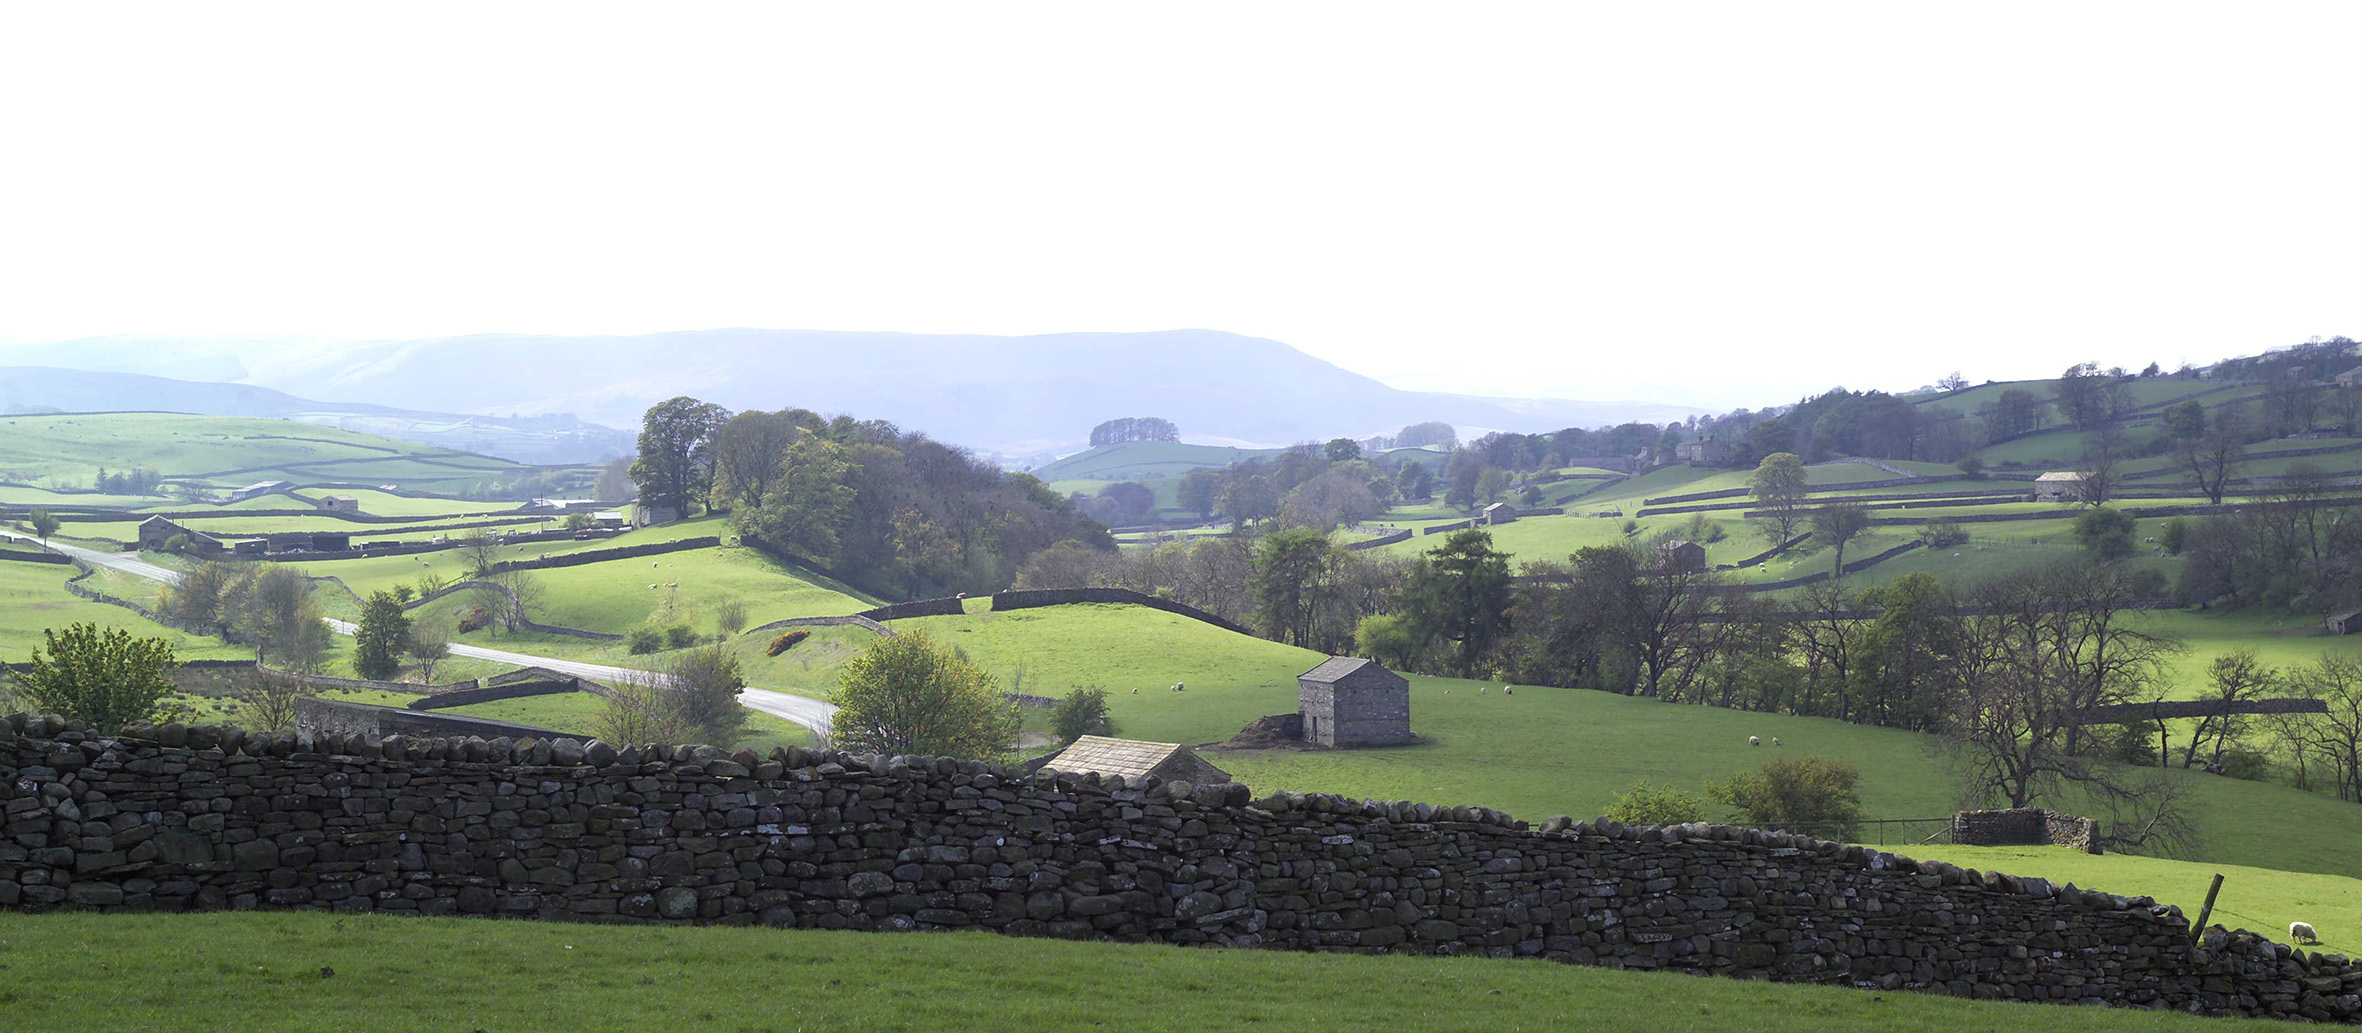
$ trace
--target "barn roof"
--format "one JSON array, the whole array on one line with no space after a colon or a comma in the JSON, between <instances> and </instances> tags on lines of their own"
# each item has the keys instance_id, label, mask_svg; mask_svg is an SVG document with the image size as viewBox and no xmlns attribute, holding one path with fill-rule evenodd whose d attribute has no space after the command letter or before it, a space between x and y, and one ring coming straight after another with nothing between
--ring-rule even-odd
<instances>
[{"instance_id":1,"label":"barn roof","mask_svg":"<svg viewBox=\"0 0 2362 1033\"><path fill-rule=\"evenodd\" d=\"M1332 657L1299 676L1301 680L1328 683L1337 682L1367 666L1379 666L1371 659L1353 657Z\"/></svg>"},{"instance_id":2,"label":"barn roof","mask_svg":"<svg viewBox=\"0 0 2362 1033\"><path fill-rule=\"evenodd\" d=\"M2036 482L2079 481L2084 480L2084 474L2074 471L2053 471L2044 473L2036 478Z\"/></svg>"},{"instance_id":3,"label":"barn roof","mask_svg":"<svg viewBox=\"0 0 2362 1033\"><path fill-rule=\"evenodd\" d=\"M1158 743L1085 735L1046 762L1045 768L1079 774L1096 772L1105 775L1119 775L1129 778L1144 776L1186 749L1178 743Z\"/></svg>"}]
</instances>

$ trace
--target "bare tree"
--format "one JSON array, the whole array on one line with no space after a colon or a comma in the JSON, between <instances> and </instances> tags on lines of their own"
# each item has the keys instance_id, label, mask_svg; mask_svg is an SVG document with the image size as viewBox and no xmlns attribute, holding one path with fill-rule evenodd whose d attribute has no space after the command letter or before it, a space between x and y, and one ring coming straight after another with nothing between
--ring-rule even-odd
<instances>
[{"instance_id":1,"label":"bare tree","mask_svg":"<svg viewBox=\"0 0 2362 1033\"><path fill-rule=\"evenodd\" d=\"M2223 713L2202 717L2193 732L2184 754L2183 767L2194 766L2199 751L2211 740L2210 767L2219 767L2224 752L2245 724L2245 719L2233 713L2237 704L2261 698L2278 684L2278 675L2271 667L2260 662L2254 649L2243 648L2214 658L2210 665L2207 700L2223 704Z\"/></svg>"},{"instance_id":2,"label":"bare tree","mask_svg":"<svg viewBox=\"0 0 2362 1033\"><path fill-rule=\"evenodd\" d=\"M2362 657L2323 655L2314 665L2289 672L2289 685L2296 694L2326 702L2328 713L2309 716L2300 733L2313 752L2329 763L2341 799L2362 801Z\"/></svg>"},{"instance_id":3,"label":"bare tree","mask_svg":"<svg viewBox=\"0 0 2362 1033\"><path fill-rule=\"evenodd\" d=\"M448 628L438 624L421 624L412 629L408 645L408 653L417 663L421 681L426 684L434 685L434 673L439 664L450 656L450 633Z\"/></svg>"},{"instance_id":4,"label":"bare tree","mask_svg":"<svg viewBox=\"0 0 2362 1033\"><path fill-rule=\"evenodd\" d=\"M2176 442L2175 454L2181 465L2190 470L2200 491L2213 503L2220 504L2225 494L2231 470L2245 457L2244 427L2235 409L2226 408L2217 412L2210 426L2200 433Z\"/></svg>"}]
</instances>

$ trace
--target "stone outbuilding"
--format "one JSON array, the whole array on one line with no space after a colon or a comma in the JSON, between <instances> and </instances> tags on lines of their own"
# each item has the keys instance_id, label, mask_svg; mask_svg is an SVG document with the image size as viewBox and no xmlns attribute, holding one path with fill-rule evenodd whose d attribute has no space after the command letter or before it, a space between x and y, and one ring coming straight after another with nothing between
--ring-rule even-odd
<instances>
[{"instance_id":1,"label":"stone outbuilding","mask_svg":"<svg viewBox=\"0 0 2362 1033\"><path fill-rule=\"evenodd\" d=\"M151 516L138 525L137 544L142 551L163 551L174 537L185 536L188 552L201 558L217 558L225 552L225 546L221 540L211 535L187 527L162 516Z\"/></svg>"},{"instance_id":2,"label":"stone outbuilding","mask_svg":"<svg viewBox=\"0 0 2362 1033\"><path fill-rule=\"evenodd\" d=\"M1675 539L1664 542L1658 549L1659 570L1664 573L1683 573L1703 571L1706 567L1706 551L1703 546L1693 541Z\"/></svg>"},{"instance_id":3,"label":"stone outbuilding","mask_svg":"<svg viewBox=\"0 0 2362 1033\"><path fill-rule=\"evenodd\" d=\"M1232 781L1230 775L1201 758L1182 744L1149 742L1085 735L1042 764L1043 768L1077 774L1119 775L1130 780L1152 775L1161 780L1183 780L1198 784L1218 784Z\"/></svg>"},{"instance_id":4,"label":"stone outbuilding","mask_svg":"<svg viewBox=\"0 0 2362 1033\"><path fill-rule=\"evenodd\" d=\"M1717 466L1728 462L1731 454L1730 445L1718 440L1694 439L1679 443L1675 449L1677 460L1691 466Z\"/></svg>"},{"instance_id":5,"label":"stone outbuilding","mask_svg":"<svg viewBox=\"0 0 2362 1033\"><path fill-rule=\"evenodd\" d=\"M2323 623L2324 631L2329 634L2338 635L2354 634L2362 631L2362 611L2349 611L2328 616Z\"/></svg>"},{"instance_id":6,"label":"stone outbuilding","mask_svg":"<svg viewBox=\"0 0 2362 1033\"><path fill-rule=\"evenodd\" d=\"M238 502L268 494L285 491L292 486L289 482L282 480L268 480L254 483L231 491L226 498L230 502Z\"/></svg>"},{"instance_id":7,"label":"stone outbuilding","mask_svg":"<svg viewBox=\"0 0 2362 1033\"><path fill-rule=\"evenodd\" d=\"M361 514L360 501L356 496L341 494L333 494L319 498L315 504L317 510L326 513Z\"/></svg>"},{"instance_id":8,"label":"stone outbuilding","mask_svg":"<svg viewBox=\"0 0 2362 1033\"><path fill-rule=\"evenodd\" d=\"M1516 507L1505 501L1486 506L1482 511L1478 522L1487 525L1494 525L1510 523L1517 519L1518 512Z\"/></svg>"},{"instance_id":9,"label":"stone outbuilding","mask_svg":"<svg viewBox=\"0 0 2362 1033\"><path fill-rule=\"evenodd\" d=\"M1407 680L1370 659L1346 657L1333 657L1299 676L1299 708L1302 742L1324 746L1347 747L1407 744L1413 741Z\"/></svg>"},{"instance_id":10,"label":"stone outbuilding","mask_svg":"<svg viewBox=\"0 0 2362 1033\"><path fill-rule=\"evenodd\" d=\"M2085 478L2082 473L2073 471L2054 471L2041 474L2035 481L2034 500L2047 502L2078 501L2082 500Z\"/></svg>"}]
</instances>

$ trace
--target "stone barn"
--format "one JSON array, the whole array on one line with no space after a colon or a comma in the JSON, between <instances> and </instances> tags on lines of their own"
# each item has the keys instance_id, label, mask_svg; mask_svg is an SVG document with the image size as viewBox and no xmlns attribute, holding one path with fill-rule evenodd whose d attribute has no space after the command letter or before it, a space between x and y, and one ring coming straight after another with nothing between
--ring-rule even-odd
<instances>
[{"instance_id":1,"label":"stone barn","mask_svg":"<svg viewBox=\"0 0 2362 1033\"><path fill-rule=\"evenodd\" d=\"M1302 741L1323 746L1346 747L1406 744L1413 741L1409 718L1408 681L1374 661L1362 658L1332 657L1299 677L1299 700Z\"/></svg>"},{"instance_id":2,"label":"stone barn","mask_svg":"<svg viewBox=\"0 0 2362 1033\"><path fill-rule=\"evenodd\" d=\"M1201 758L1187 747L1174 743L1158 743L1085 735L1040 765L1045 768L1077 774L1119 775L1129 780L1151 775L1165 781L1182 780L1197 784L1214 784L1232 782L1230 775Z\"/></svg>"},{"instance_id":3,"label":"stone barn","mask_svg":"<svg viewBox=\"0 0 2362 1033\"><path fill-rule=\"evenodd\" d=\"M333 494L319 498L316 502L316 509L321 512L330 513L360 514L360 499L354 496L342 494Z\"/></svg>"},{"instance_id":4,"label":"stone barn","mask_svg":"<svg viewBox=\"0 0 2362 1033\"><path fill-rule=\"evenodd\" d=\"M1680 573L1702 571L1706 567L1704 546L1691 541L1675 539L1664 542L1658 549L1659 571L1666 573Z\"/></svg>"},{"instance_id":5,"label":"stone barn","mask_svg":"<svg viewBox=\"0 0 2362 1033\"><path fill-rule=\"evenodd\" d=\"M2082 501L2085 475L2072 471L2053 471L2041 474L2035 481L2034 497L2036 501L2058 502L2065 501Z\"/></svg>"},{"instance_id":6,"label":"stone barn","mask_svg":"<svg viewBox=\"0 0 2362 1033\"><path fill-rule=\"evenodd\" d=\"M1506 502L1489 504L1481 512L1480 522L1487 525L1493 525L1510 523L1517 519L1517 508Z\"/></svg>"},{"instance_id":7,"label":"stone barn","mask_svg":"<svg viewBox=\"0 0 2362 1033\"><path fill-rule=\"evenodd\" d=\"M2324 631L2329 634L2338 635L2354 634L2362 631L2362 611L2349 611L2324 618Z\"/></svg>"},{"instance_id":8,"label":"stone barn","mask_svg":"<svg viewBox=\"0 0 2362 1033\"><path fill-rule=\"evenodd\" d=\"M142 521L138 528L137 543L141 550L163 551L171 539L177 536L186 536L188 552L203 558L216 558L226 551L223 543L212 535L193 530L161 516L154 516Z\"/></svg>"}]
</instances>

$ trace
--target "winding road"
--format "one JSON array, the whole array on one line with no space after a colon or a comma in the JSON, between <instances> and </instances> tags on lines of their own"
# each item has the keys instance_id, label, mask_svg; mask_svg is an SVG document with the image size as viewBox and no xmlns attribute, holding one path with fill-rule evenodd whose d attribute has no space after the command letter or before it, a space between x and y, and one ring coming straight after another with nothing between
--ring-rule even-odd
<instances>
[{"instance_id":1,"label":"winding road","mask_svg":"<svg viewBox=\"0 0 2362 1033\"><path fill-rule=\"evenodd\" d=\"M653 677L652 671L547 657L452 642L450 652L456 656L524 666L535 666L599 682L643 684ZM743 707L780 717L823 736L830 733L835 706L825 701L749 686L743 687L739 699ZM181 573L139 558L137 553L111 553L52 541L44 546L50 550L95 565L105 566L163 584L178 584ZM358 627L352 622L326 617L325 622L339 635L354 636ZM0 530L0 537L38 543L33 537Z\"/></svg>"}]
</instances>

